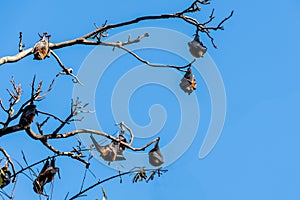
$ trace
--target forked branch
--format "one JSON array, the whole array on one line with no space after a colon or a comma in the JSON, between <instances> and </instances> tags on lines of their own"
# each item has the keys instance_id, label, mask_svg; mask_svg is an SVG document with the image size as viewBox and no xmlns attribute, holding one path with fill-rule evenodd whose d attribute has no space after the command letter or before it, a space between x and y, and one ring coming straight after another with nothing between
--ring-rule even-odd
<instances>
[{"instance_id":1,"label":"forked branch","mask_svg":"<svg viewBox=\"0 0 300 200\"><path fill-rule=\"evenodd\" d=\"M199 12L201 9L200 5L205 5L210 3L209 0L196 0L187 8L182 11L176 13L170 14L165 14L149 16L144 16L136 18L132 20L127 21L115 24L105 24L101 27L95 27L97 29L78 38L58 43L50 43L49 46L52 54L56 59L61 67L62 67L65 74L72 75L64 66L58 57L53 51L53 50L80 44L85 45L109 45L109 43L102 43L101 40L107 34L103 34L109 30L138 23L142 21L154 20L171 19L178 19L182 20L191 25L196 29L206 34L210 38L212 43L214 47L217 47L214 42L214 38L210 35L210 30L223 30L223 23L233 16L233 10L230 15L224 19L216 26L207 26L214 18L212 14L209 21L201 23L196 19L186 15L192 13ZM16 62L32 54L33 47L28 49L21 52L13 56L7 56L0 58L0 65L11 62ZM148 37L145 35L138 39L134 42L139 42L142 37ZM73 77L79 82L74 75ZM124 42L122 46L126 45Z\"/></svg>"}]
</instances>

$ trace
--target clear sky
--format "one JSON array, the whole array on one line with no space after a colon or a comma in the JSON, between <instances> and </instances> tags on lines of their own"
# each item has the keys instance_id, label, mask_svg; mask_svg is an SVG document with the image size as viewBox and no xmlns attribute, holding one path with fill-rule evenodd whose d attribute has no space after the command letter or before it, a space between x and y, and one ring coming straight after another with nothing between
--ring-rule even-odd
<instances>
[{"instance_id":1,"label":"clear sky","mask_svg":"<svg viewBox=\"0 0 300 200\"><path fill-rule=\"evenodd\" d=\"M133 93L128 104L133 121L141 126L146 126L152 121L159 122L155 117L147 116L151 105L162 104L164 111L159 109L157 117L166 117L164 126L157 134L145 139L137 138L136 146L143 144L156 136L161 136L161 147L166 146L176 135L182 121L186 121L180 109L190 104L182 101L178 96L197 100L201 115L195 138L186 142L191 144L176 161L166 167L169 171L160 178L148 183L131 184L131 177L123 177L123 183L119 185L119 180L112 181L103 185L107 192L110 200L117 199L192 199L215 200L226 199L231 200L276 199L296 200L300 199L300 164L299 160L300 144L299 125L300 99L299 58L300 12L300 2L295 0L276 1L230 1L212 1L211 5L203 6L201 13L192 16L201 21L207 20L212 8L215 8L215 24L234 10L234 17L224 24L226 30L213 33L219 49L213 49L209 39L203 35L203 41L208 48L208 53L203 61L197 60L195 66L210 67L205 65L206 61L213 60L222 78L226 93L226 120L221 136L212 151L203 159L199 159L199 151L209 126L211 115L211 98L203 71L195 72L198 83L198 89L189 96L181 94L177 95L176 91L149 83ZM39 39L37 33L49 32L53 43L69 40L83 35L94 29L93 23L100 25L107 19L109 23L117 23L145 15L177 12L187 7L192 1L177 1L163 0L141 1L133 0L128 2L120 1L61 1L56 0L47 2L35 1L6 1L1 4L0 23L2 27L0 34L0 57L17 53L19 32L23 31L23 41L28 49ZM130 56L121 55L122 51L117 49L113 52L108 48L100 47L121 57L114 59L100 81L95 94L95 109L102 131L113 133L118 129L113 124L120 119L112 114L110 98L119 79L137 66L147 68ZM34 74L47 85L60 69L53 57L40 62L28 57L19 62L0 66L0 98L7 100L6 88L10 88L9 81L13 75L16 82L22 84L24 92L24 100L29 94L29 85ZM20 132L1 138L0 146L6 148L12 157L22 162L21 149L25 152L29 162L34 162L46 155L53 155L36 141L32 141L24 132ZM79 189L84 170L84 166L77 162L62 158L56 161L61 169L62 179L55 179L53 199L63 199L66 193L75 194ZM60 77L55 84L54 89L38 106L40 110L51 111L63 118L68 113L74 85L69 77ZM186 65L193 57L182 58L171 51L182 43L182 51L188 52L187 43L171 36L169 45L170 51L154 48L164 43L165 39L144 50L136 50L140 55L154 62ZM112 37L116 34L123 37L126 30L132 30L132 38L138 36L135 28L167 28L192 39L195 29L177 20L161 20L145 22L110 31L108 36ZM74 46L55 51L67 66L73 68L76 74L82 69L83 64L91 53L99 50L89 46ZM16 199L39 199L32 189L32 182L26 177L21 175L16 191ZM101 180L117 172L94 159L91 171ZM174 81L177 88L182 74L172 74L175 70L153 69L157 76L170 72L165 79ZM94 199L102 197L101 186L87 193L86 199ZM98 181L89 172L85 186ZM54 142L57 147L68 150L68 142ZM145 73L135 79L146 80L152 75ZM138 45L151 43L151 35ZM103 58L99 55L99 68L106 58L104 53ZM118 106L123 103L127 108L127 104L116 97ZM196 108L190 112L193 122ZM76 128L72 124L65 131ZM0 112L0 119L6 117ZM155 31L152 38L155 42ZM35 169L43 167L38 165ZM51 122L50 127L55 124Z\"/></svg>"}]
</instances>

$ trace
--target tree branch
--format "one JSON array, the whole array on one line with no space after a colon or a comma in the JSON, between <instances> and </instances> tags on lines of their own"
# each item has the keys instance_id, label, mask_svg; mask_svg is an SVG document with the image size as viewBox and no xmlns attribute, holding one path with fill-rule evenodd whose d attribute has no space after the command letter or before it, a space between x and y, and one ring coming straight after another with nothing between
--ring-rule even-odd
<instances>
[{"instance_id":1,"label":"tree branch","mask_svg":"<svg viewBox=\"0 0 300 200\"><path fill-rule=\"evenodd\" d=\"M195 0L188 8L183 10L183 11L172 14L165 14L149 16L144 16L136 18L132 20L127 21L115 24L111 24L107 25L105 24L101 27L81 37L75 39L62 42L54 44L55 43L50 43L49 46L50 49L53 50L62 48L79 44L90 45L100 45L99 37L96 42L87 40L88 39L95 38L97 34L102 34L107 31L112 29L130 25L138 23L142 21L154 20L171 19L180 19L197 28L202 32L207 34L211 38L209 34L209 30L216 30L223 29L222 24L233 16L233 10L230 15L223 20L215 27L206 27L207 22L205 23L200 23L195 19L191 17L184 15L188 13L192 13L200 11L198 4L209 4L208 0L199 1L201 0ZM23 51L13 56L7 56L0 58L0 65L5 63L16 62L22 59L31 54L33 47ZM216 46L213 42L213 46L216 47Z\"/></svg>"},{"instance_id":2,"label":"tree branch","mask_svg":"<svg viewBox=\"0 0 300 200\"><path fill-rule=\"evenodd\" d=\"M71 68L66 68L62 62L59 57L54 51L50 49L50 52L54 57L57 61L61 68L63 69L61 73L60 71L56 76L58 76L62 74L63 75L69 75L74 78L73 81L75 83L80 83L78 84L83 85L77 76L73 74L73 69Z\"/></svg>"},{"instance_id":3,"label":"tree branch","mask_svg":"<svg viewBox=\"0 0 300 200\"><path fill-rule=\"evenodd\" d=\"M21 52L15 55L11 56L7 56L0 58L0 67L3 64L7 63L11 63L16 62L28 56L29 55L33 54L32 53L33 48L29 48L29 49L24 50Z\"/></svg>"},{"instance_id":4,"label":"tree branch","mask_svg":"<svg viewBox=\"0 0 300 200\"><path fill-rule=\"evenodd\" d=\"M36 140L39 140L43 145L56 154L61 156L65 156L70 157L83 163L87 166L89 165L89 162L83 159L82 159L80 155L79 156L72 152L63 152L56 149L47 142L47 140L48 138L41 135L39 135L35 133L29 128L28 128L24 130L26 131L26 132L32 139Z\"/></svg>"},{"instance_id":5,"label":"tree branch","mask_svg":"<svg viewBox=\"0 0 300 200\"><path fill-rule=\"evenodd\" d=\"M7 127L0 129L0 137L5 136L3 135L7 135L18 131L24 130L24 128L19 125L15 125L13 126Z\"/></svg>"},{"instance_id":6,"label":"tree branch","mask_svg":"<svg viewBox=\"0 0 300 200\"><path fill-rule=\"evenodd\" d=\"M13 106L17 104L20 101L21 97L22 90L20 84L18 86L14 81L12 77L11 82L13 86L13 87L12 91L9 91L10 99L10 106L7 110L4 106L1 99L0 100L0 106L8 115L8 116L5 123L3 122L0 123L4 126L0 130L0 137L1 137L8 134L22 130L24 130L24 128L18 124L13 126L8 127L10 123L15 120L23 113L24 109L29 103L33 103L35 101L39 101L43 99L53 88L53 85L55 81L55 77L49 86L48 90L42 94L42 81L40 81L37 87L37 89L35 89L35 81L36 77L34 75L34 77L31 84L31 97L21 105L16 114L14 114L15 112L13 108Z\"/></svg>"},{"instance_id":7,"label":"tree branch","mask_svg":"<svg viewBox=\"0 0 300 200\"><path fill-rule=\"evenodd\" d=\"M35 133L32 129L28 128L29 129L25 129L26 133L33 139L36 140L45 141L53 139L60 139L72 137L78 134L85 133L93 134L102 136L113 141L118 142L123 145L127 148L133 151L143 151L152 144L158 141L160 138L158 137L153 140L144 146L143 147L135 148L133 147L128 143L122 141L121 142L119 138L115 138L115 137L107 133L95 130L89 129L79 129L64 133L55 135L53 133L41 135Z\"/></svg>"},{"instance_id":8,"label":"tree branch","mask_svg":"<svg viewBox=\"0 0 300 200\"><path fill-rule=\"evenodd\" d=\"M37 109L37 113L43 114L51 117L55 119L56 120L57 120L62 123L64 123L66 122L53 114L45 112L38 110Z\"/></svg>"},{"instance_id":9,"label":"tree branch","mask_svg":"<svg viewBox=\"0 0 300 200\"><path fill-rule=\"evenodd\" d=\"M115 46L127 52L133 56L138 60L143 63L151 67L158 67L169 68L173 68L178 70L187 68L191 66L196 60L197 59L195 59L188 64L183 66L168 65L164 64L155 64L151 63L148 61L143 59L137 55L137 54L122 46Z\"/></svg>"},{"instance_id":10,"label":"tree branch","mask_svg":"<svg viewBox=\"0 0 300 200\"><path fill-rule=\"evenodd\" d=\"M125 132L125 129L128 131L131 137L129 143L127 143L131 146L133 142L134 138L134 136L132 131L122 120L122 122L115 124L118 126L120 126L122 132Z\"/></svg>"},{"instance_id":11,"label":"tree branch","mask_svg":"<svg viewBox=\"0 0 300 200\"><path fill-rule=\"evenodd\" d=\"M83 195L83 194L101 184L113 179L124 176L125 175L136 173L140 173L141 168L136 170L133 170L122 173L119 173L115 175L105 179L101 181L101 180L83 190L82 190L78 193L70 198L69 200L73 200ZM168 170L156 169L143 169L144 172L157 172L159 174L168 172L166 171Z\"/></svg>"}]
</instances>

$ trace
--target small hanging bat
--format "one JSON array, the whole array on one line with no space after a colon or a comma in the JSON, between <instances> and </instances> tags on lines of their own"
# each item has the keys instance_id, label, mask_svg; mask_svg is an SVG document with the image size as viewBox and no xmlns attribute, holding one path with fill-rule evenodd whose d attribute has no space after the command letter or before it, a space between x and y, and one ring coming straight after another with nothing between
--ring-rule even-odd
<instances>
[{"instance_id":1,"label":"small hanging bat","mask_svg":"<svg viewBox=\"0 0 300 200\"><path fill-rule=\"evenodd\" d=\"M196 91L196 87L197 85L196 80L194 74L192 74L191 70L189 67L185 74L183 78L181 80L180 86L182 90L190 95L195 89Z\"/></svg>"},{"instance_id":2,"label":"small hanging bat","mask_svg":"<svg viewBox=\"0 0 300 200\"><path fill-rule=\"evenodd\" d=\"M45 33L44 32L43 36L39 36L41 37L40 41L37 42L34 46L32 51L35 60L42 60L46 58L47 57L49 57L50 53L49 43L50 41L50 36Z\"/></svg>"},{"instance_id":3,"label":"small hanging bat","mask_svg":"<svg viewBox=\"0 0 300 200\"><path fill-rule=\"evenodd\" d=\"M24 109L20 119L19 123L22 127L27 128L30 126L33 121L36 114L37 114L36 105L30 104L31 105L27 105Z\"/></svg>"},{"instance_id":4,"label":"small hanging bat","mask_svg":"<svg viewBox=\"0 0 300 200\"><path fill-rule=\"evenodd\" d=\"M43 194L44 190L44 186L48 183L49 183L54 180L55 175L58 171L59 174L59 168L55 167L55 160L54 157L51 161L50 163L49 160L47 160L41 171L38 176L33 183L33 187L34 191L38 194Z\"/></svg>"},{"instance_id":5,"label":"small hanging bat","mask_svg":"<svg viewBox=\"0 0 300 200\"><path fill-rule=\"evenodd\" d=\"M164 160L162 154L158 145L159 142L158 141L155 145L155 147L149 151L151 152L148 153L149 157L149 163L153 166L159 166L163 164L164 162Z\"/></svg>"}]
</instances>

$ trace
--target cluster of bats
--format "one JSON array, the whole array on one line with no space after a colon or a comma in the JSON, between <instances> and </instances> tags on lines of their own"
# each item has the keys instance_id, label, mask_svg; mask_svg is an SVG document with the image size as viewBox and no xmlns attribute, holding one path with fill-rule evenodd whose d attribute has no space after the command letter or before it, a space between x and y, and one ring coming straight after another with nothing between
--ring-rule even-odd
<instances>
[{"instance_id":1,"label":"cluster of bats","mask_svg":"<svg viewBox=\"0 0 300 200\"><path fill-rule=\"evenodd\" d=\"M90 137L94 145L95 149L99 152L101 157L108 162L127 160L124 156L125 146L119 142L113 141L106 145L102 146L98 144L92 134ZM41 171L33 183L33 188L36 193L40 194L44 194L44 186L52 181L59 170L55 165L55 160L54 157L51 161L47 160L43 167ZM50 56L50 50L49 46L50 40L50 35L44 33L40 40L34 46L32 52L35 60L42 60ZM20 126L25 129L29 128L31 124L34 120L35 115L37 115L37 111L36 106L32 102L24 108L19 122ZM185 93L191 94L195 90L197 85L194 74L192 72L190 66L185 72L185 74L180 83L180 87ZM207 50L207 48L200 42L198 34L196 34L194 40L188 43L190 53L196 58L203 57ZM156 167L161 166L164 162L163 156L160 150L159 145L159 139L155 144L154 148L149 151L148 155L150 164ZM9 184L11 180L11 173L7 164L0 169L0 188L3 188ZM118 136L119 141L126 143L128 143L124 135L124 132L121 132Z\"/></svg>"},{"instance_id":2,"label":"cluster of bats","mask_svg":"<svg viewBox=\"0 0 300 200\"><path fill-rule=\"evenodd\" d=\"M99 145L93 135L89 135L94 145L95 149L99 152L101 157L106 161L110 163L111 162L116 161L127 160L124 156L124 151L126 147L122 144L119 142L113 141L110 143L104 146ZM157 141L153 149L150 150L148 154L149 158L149 162L151 165L156 167L162 165L164 162L163 156L160 150L159 146L159 142ZM127 142L125 136L124 138L124 133L121 132L118 137L120 141L127 143L125 142Z\"/></svg>"}]
</instances>

